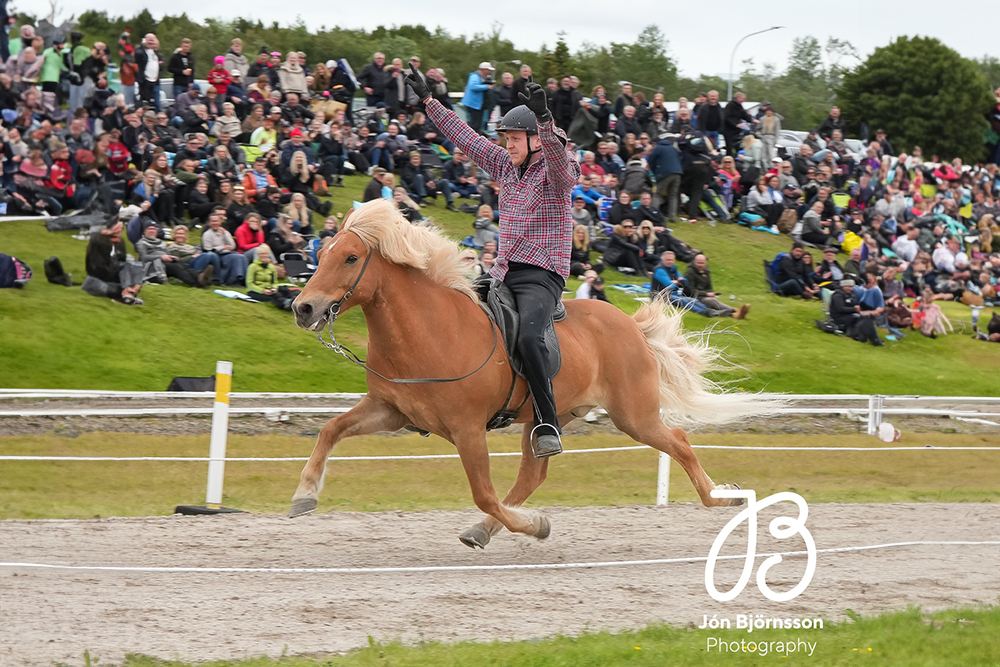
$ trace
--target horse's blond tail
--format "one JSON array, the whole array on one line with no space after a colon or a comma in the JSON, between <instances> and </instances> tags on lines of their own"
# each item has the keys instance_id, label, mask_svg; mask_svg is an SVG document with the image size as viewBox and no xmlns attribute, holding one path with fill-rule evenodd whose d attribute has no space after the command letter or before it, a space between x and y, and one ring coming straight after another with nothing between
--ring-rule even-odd
<instances>
[{"instance_id":1,"label":"horse's blond tail","mask_svg":"<svg viewBox=\"0 0 1000 667\"><path fill-rule=\"evenodd\" d=\"M685 333L682 326L682 312L657 298L649 304L644 304L633 316L655 356L659 372L659 389L661 413L668 425L690 428L708 424L717 425L744 419L774 414L785 402L756 394L726 389L704 375L710 372L727 368L721 352L709 344L706 333Z\"/></svg>"}]
</instances>

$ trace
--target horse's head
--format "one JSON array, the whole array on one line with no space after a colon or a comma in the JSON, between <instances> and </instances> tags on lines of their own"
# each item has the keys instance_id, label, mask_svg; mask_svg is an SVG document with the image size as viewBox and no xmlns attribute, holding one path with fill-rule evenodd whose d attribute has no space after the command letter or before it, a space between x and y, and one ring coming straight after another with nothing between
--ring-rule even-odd
<instances>
[{"instance_id":1,"label":"horse's head","mask_svg":"<svg viewBox=\"0 0 1000 667\"><path fill-rule=\"evenodd\" d=\"M329 317L331 306L340 314L353 305L363 303L371 295L372 269L369 265L372 252L358 234L349 232L349 226L336 235L331 243L318 252L318 268L292 305L298 327L318 332Z\"/></svg>"},{"instance_id":2,"label":"horse's head","mask_svg":"<svg viewBox=\"0 0 1000 667\"><path fill-rule=\"evenodd\" d=\"M429 227L411 225L400 213L394 203L379 199L367 203L348 214L343 226L332 242L319 252L317 270L293 304L297 326L318 332L329 318L331 306L338 315L351 306L365 303L372 297L387 267L392 265L414 269L424 276L428 286L435 284L460 292L471 298L476 298L458 257L456 244Z\"/></svg>"}]
</instances>

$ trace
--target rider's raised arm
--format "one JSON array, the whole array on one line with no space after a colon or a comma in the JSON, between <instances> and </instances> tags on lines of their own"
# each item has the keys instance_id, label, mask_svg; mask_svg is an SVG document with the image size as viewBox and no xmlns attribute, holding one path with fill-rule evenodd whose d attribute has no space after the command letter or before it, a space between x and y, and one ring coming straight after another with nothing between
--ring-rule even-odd
<instances>
[{"instance_id":1,"label":"rider's raised arm","mask_svg":"<svg viewBox=\"0 0 1000 667\"><path fill-rule=\"evenodd\" d=\"M442 133L459 147L480 167L488 173L495 179L499 180L504 170L513 167L508 154L505 150L474 131L451 110L447 109L437 99L428 99L425 105L427 114Z\"/></svg>"},{"instance_id":2,"label":"rider's raised arm","mask_svg":"<svg viewBox=\"0 0 1000 667\"><path fill-rule=\"evenodd\" d=\"M581 173L580 165L570 154L554 130L554 122L551 120L538 123L538 134L541 145L542 153L545 159L545 167L549 183L560 189L571 190L576 184Z\"/></svg>"}]
</instances>

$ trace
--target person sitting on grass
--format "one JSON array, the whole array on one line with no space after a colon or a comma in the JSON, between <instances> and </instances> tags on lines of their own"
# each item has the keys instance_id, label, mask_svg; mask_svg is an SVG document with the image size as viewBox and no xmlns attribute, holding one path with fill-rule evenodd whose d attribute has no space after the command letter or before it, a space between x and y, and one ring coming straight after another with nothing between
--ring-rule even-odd
<instances>
[{"instance_id":1,"label":"person sitting on grass","mask_svg":"<svg viewBox=\"0 0 1000 667\"><path fill-rule=\"evenodd\" d=\"M885 346L884 342L879 339L876 328L873 315L869 312L863 312L854 295L855 281L849 278L840 281L840 289L834 292L832 296L829 309L830 315L836 325L850 337L860 342L870 342L876 346Z\"/></svg>"},{"instance_id":2,"label":"person sitting on grass","mask_svg":"<svg viewBox=\"0 0 1000 667\"><path fill-rule=\"evenodd\" d=\"M246 216L242 223L236 230L234 235L238 252L239 251L246 257L248 262L253 262L256 257L257 250L260 246L265 244L265 234L261 226L261 219L260 214L255 211L251 211Z\"/></svg>"},{"instance_id":3,"label":"person sitting on grass","mask_svg":"<svg viewBox=\"0 0 1000 667\"><path fill-rule=\"evenodd\" d=\"M646 269L652 273L660 263L660 256L665 249L666 251L669 237L660 234L655 230L653 222L649 220L642 220L638 227L638 246L643 249L643 263ZM643 195L648 197L648 193Z\"/></svg>"},{"instance_id":4,"label":"person sitting on grass","mask_svg":"<svg viewBox=\"0 0 1000 667\"><path fill-rule=\"evenodd\" d=\"M627 218L623 223L614 227L604 254L604 260L606 264L626 273L632 273L645 278L647 274L642 261L643 250L637 245L639 240L635 233L635 224L633 220Z\"/></svg>"},{"instance_id":5,"label":"person sitting on grass","mask_svg":"<svg viewBox=\"0 0 1000 667\"><path fill-rule=\"evenodd\" d=\"M846 276L843 268L836 259L837 249L831 246L827 246L823 251L823 259L820 265L816 269L813 275L814 282L822 287L829 286L831 290Z\"/></svg>"},{"instance_id":6,"label":"person sitting on grass","mask_svg":"<svg viewBox=\"0 0 1000 667\"><path fill-rule=\"evenodd\" d=\"M115 301L129 305L143 305L143 301L137 297L143 285L144 270L142 264L127 261L126 248L124 238L124 223L119 219L112 219L104 230L92 234L87 246L85 263L87 276L82 286L83 291L93 296L108 297Z\"/></svg>"},{"instance_id":7,"label":"person sitting on grass","mask_svg":"<svg viewBox=\"0 0 1000 667\"><path fill-rule=\"evenodd\" d=\"M142 238L135 245L140 261L144 264L160 259L162 263L167 276L177 279L189 286L206 287L210 285L214 272L213 264L207 264L203 270L199 273L186 264L179 261L176 257L172 255L162 239L158 238L158 226L150 220L145 226Z\"/></svg>"},{"instance_id":8,"label":"person sitting on grass","mask_svg":"<svg viewBox=\"0 0 1000 667\"><path fill-rule=\"evenodd\" d=\"M590 293L589 298L602 301L609 303L609 300L604 289L605 282L602 276L598 275L594 279Z\"/></svg>"},{"instance_id":9,"label":"person sitting on grass","mask_svg":"<svg viewBox=\"0 0 1000 667\"><path fill-rule=\"evenodd\" d=\"M221 271L219 277L222 283L230 285L242 285L245 280L247 265L247 258L236 251L236 243L232 236L222 225L225 218L225 209L218 205L208 216L209 228L203 231L201 240L204 251L213 252L218 255L220 259Z\"/></svg>"},{"instance_id":10,"label":"person sitting on grass","mask_svg":"<svg viewBox=\"0 0 1000 667\"><path fill-rule=\"evenodd\" d=\"M482 248L488 241L497 241L499 238L500 229L494 222L493 211L490 206L485 204L479 206L477 210L477 216L473 224L475 231L473 242L477 247Z\"/></svg>"},{"instance_id":11,"label":"person sitting on grass","mask_svg":"<svg viewBox=\"0 0 1000 667\"><path fill-rule=\"evenodd\" d=\"M719 301L713 287L710 270L707 265L707 257L703 254L698 254L689 266L685 275L685 284L684 289L685 295L697 300L708 309L708 317L731 317L735 319L744 319L750 308L750 304L744 304L737 310Z\"/></svg>"},{"instance_id":12,"label":"person sitting on grass","mask_svg":"<svg viewBox=\"0 0 1000 667\"><path fill-rule=\"evenodd\" d=\"M808 300L817 297L819 289L803 259L805 252L803 245L795 242L791 251L780 259L775 277L776 287L775 292L782 296L791 296L796 295Z\"/></svg>"},{"instance_id":13,"label":"person sitting on grass","mask_svg":"<svg viewBox=\"0 0 1000 667\"><path fill-rule=\"evenodd\" d=\"M582 274L582 280L581 284L577 289L575 293L575 299L581 299L585 300L590 298L591 289L594 281L598 276L595 270L589 269Z\"/></svg>"},{"instance_id":14,"label":"person sitting on grass","mask_svg":"<svg viewBox=\"0 0 1000 667\"><path fill-rule=\"evenodd\" d=\"M769 177L765 175L758 178L753 189L748 193L746 203L747 211L761 216L766 221L764 226L776 225L784 209L784 198L780 186L780 179L777 175Z\"/></svg>"},{"instance_id":15,"label":"person sitting on grass","mask_svg":"<svg viewBox=\"0 0 1000 667\"><path fill-rule=\"evenodd\" d=\"M865 286L856 286L854 291L856 303L860 306L860 313L870 315L876 323L881 319L885 309L885 303L884 296L878 284L878 274L876 269L865 273Z\"/></svg>"},{"instance_id":16,"label":"person sitting on grass","mask_svg":"<svg viewBox=\"0 0 1000 667\"><path fill-rule=\"evenodd\" d=\"M194 185L189 191L188 196L188 211L193 223L203 224L216 205L209 197L209 185L207 177L202 176L197 179Z\"/></svg>"},{"instance_id":17,"label":"person sitting on grass","mask_svg":"<svg viewBox=\"0 0 1000 667\"><path fill-rule=\"evenodd\" d=\"M837 236L834 223L827 219L822 218L824 206L823 201L815 200L803 216L801 238L804 241L821 248L829 246L839 249L840 245L836 241Z\"/></svg>"},{"instance_id":18,"label":"person sitting on grass","mask_svg":"<svg viewBox=\"0 0 1000 667\"><path fill-rule=\"evenodd\" d=\"M676 264L676 255L671 251L666 251L661 256L660 265L656 267L651 280L650 294L655 295L661 295L660 299L665 299L674 306L708 317L710 316L708 308L697 300L684 294L684 290L687 280L680 272Z\"/></svg>"},{"instance_id":19,"label":"person sitting on grass","mask_svg":"<svg viewBox=\"0 0 1000 667\"><path fill-rule=\"evenodd\" d=\"M574 231L571 252L570 275L577 276L585 275L587 271L593 270L597 275L604 271L604 264L600 262L593 262L590 255L591 251L590 235L589 228L583 224L579 224L574 227Z\"/></svg>"},{"instance_id":20,"label":"person sitting on grass","mask_svg":"<svg viewBox=\"0 0 1000 667\"><path fill-rule=\"evenodd\" d=\"M219 256L212 252L204 252L197 246L188 244L189 232L187 226L178 226L173 231L173 239L165 245L167 252L181 264L187 265L196 272L204 272L208 267L212 267L213 282L218 282L216 277L221 275L221 262Z\"/></svg>"},{"instance_id":21,"label":"person sitting on grass","mask_svg":"<svg viewBox=\"0 0 1000 667\"><path fill-rule=\"evenodd\" d=\"M294 230L304 235L310 235L314 232L311 222L313 213L309 210L305 196L301 193L296 192L292 194L288 205L284 208L283 212L291 221Z\"/></svg>"},{"instance_id":22,"label":"person sitting on grass","mask_svg":"<svg viewBox=\"0 0 1000 667\"><path fill-rule=\"evenodd\" d=\"M280 214L277 219L276 226L266 237L266 241L271 250L272 257L276 263L281 264L281 256L286 253L293 253L300 252L306 243L301 235L294 231L291 220L286 214Z\"/></svg>"},{"instance_id":23,"label":"person sitting on grass","mask_svg":"<svg viewBox=\"0 0 1000 667\"><path fill-rule=\"evenodd\" d=\"M400 211L407 220L412 223L420 223L423 219L423 214L419 211L419 206L409 195L405 187L399 186L394 189L393 194L394 199Z\"/></svg>"},{"instance_id":24,"label":"person sitting on grass","mask_svg":"<svg viewBox=\"0 0 1000 667\"><path fill-rule=\"evenodd\" d=\"M573 201L573 207L571 210L571 215L576 226L582 225L586 227L588 231L594 228L595 224L595 219L592 213L586 207L586 203L583 197L575 197Z\"/></svg>"},{"instance_id":25,"label":"person sitting on grass","mask_svg":"<svg viewBox=\"0 0 1000 667\"><path fill-rule=\"evenodd\" d=\"M271 256L270 248L265 244L257 247L254 260L248 267L246 278L247 295L257 300L270 302L274 300L278 292L278 273Z\"/></svg>"}]
</instances>

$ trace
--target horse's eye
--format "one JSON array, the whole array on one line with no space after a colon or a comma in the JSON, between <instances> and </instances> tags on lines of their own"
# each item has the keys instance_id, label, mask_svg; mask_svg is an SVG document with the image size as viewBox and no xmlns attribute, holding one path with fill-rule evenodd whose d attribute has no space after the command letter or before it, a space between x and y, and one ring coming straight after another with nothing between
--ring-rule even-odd
<instances>
[{"instance_id":1,"label":"horse's eye","mask_svg":"<svg viewBox=\"0 0 1000 667\"><path fill-rule=\"evenodd\" d=\"M358 256L353 254L350 254L346 259L346 264L353 264L357 262L358 260Z\"/></svg>"}]
</instances>

